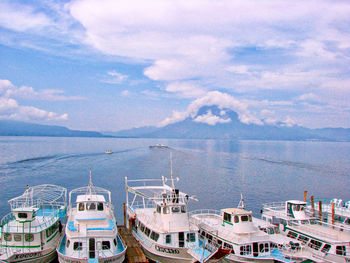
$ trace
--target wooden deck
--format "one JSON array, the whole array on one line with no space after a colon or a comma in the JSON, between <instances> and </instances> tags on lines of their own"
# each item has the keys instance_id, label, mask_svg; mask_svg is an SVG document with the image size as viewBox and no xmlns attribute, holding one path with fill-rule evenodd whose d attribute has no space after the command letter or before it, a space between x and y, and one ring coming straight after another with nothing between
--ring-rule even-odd
<instances>
[{"instance_id":1,"label":"wooden deck","mask_svg":"<svg viewBox=\"0 0 350 263\"><path fill-rule=\"evenodd\" d=\"M120 234L127 246L126 257L126 262L131 263L144 263L149 262L146 258L142 250L140 245L128 230L125 226L121 225L117 227Z\"/></svg>"}]
</instances>

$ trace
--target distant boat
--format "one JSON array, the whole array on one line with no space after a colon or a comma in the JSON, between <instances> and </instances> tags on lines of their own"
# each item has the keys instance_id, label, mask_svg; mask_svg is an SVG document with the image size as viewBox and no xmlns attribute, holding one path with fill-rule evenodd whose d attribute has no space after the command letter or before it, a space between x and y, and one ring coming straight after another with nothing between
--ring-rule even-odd
<instances>
[{"instance_id":1,"label":"distant boat","mask_svg":"<svg viewBox=\"0 0 350 263\"><path fill-rule=\"evenodd\" d=\"M168 148L169 148L169 147L163 144L155 144L157 145L153 145L149 146L150 149L157 148L165 148L163 149Z\"/></svg>"},{"instance_id":2,"label":"distant boat","mask_svg":"<svg viewBox=\"0 0 350 263\"><path fill-rule=\"evenodd\" d=\"M109 150L106 150L105 153L108 154L113 154L113 151Z\"/></svg>"}]
</instances>

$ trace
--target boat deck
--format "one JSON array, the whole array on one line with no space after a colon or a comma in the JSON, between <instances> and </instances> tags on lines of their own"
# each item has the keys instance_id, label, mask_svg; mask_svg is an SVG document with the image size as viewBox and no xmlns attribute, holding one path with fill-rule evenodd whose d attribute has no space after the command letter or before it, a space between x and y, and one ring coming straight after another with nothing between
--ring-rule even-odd
<instances>
[{"instance_id":1,"label":"boat deck","mask_svg":"<svg viewBox=\"0 0 350 263\"><path fill-rule=\"evenodd\" d=\"M143 263L148 262L142 250L140 245L126 227L122 225L118 226L119 233L127 246L126 257L128 263Z\"/></svg>"}]
</instances>

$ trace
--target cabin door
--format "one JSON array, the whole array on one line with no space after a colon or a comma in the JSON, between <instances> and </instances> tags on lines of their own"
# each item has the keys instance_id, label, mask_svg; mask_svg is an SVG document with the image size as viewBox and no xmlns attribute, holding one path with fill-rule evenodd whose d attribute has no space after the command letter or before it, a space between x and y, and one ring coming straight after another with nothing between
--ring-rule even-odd
<instances>
[{"instance_id":1,"label":"cabin door","mask_svg":"<svg viewBox=\"0 0 350 263\"><path fill-rule=\"evenodd\" d=\"M89 258L95 258L95 239L93 238L89 238Z\"/></svg>"},{"instance_id":2,"label":"cabin door","mask_svg":"<svg viewBox=\"0 0 350 263\"><path fill-rule=\"evenodd\" d=\"M184 247L185 242L184 241L184 232L180 232L178 233L179 247Z\"/></svg>"},{"instance_id":3,"label":"cabin door","mask_svg":"<svg viewBox=\"0 0 350 263\"><path fill-rule=\"evenodd\" d=\"M253 244L253 256L256 257L259 255L259 244L255 242Z\"/></svg>"}]
</instances>

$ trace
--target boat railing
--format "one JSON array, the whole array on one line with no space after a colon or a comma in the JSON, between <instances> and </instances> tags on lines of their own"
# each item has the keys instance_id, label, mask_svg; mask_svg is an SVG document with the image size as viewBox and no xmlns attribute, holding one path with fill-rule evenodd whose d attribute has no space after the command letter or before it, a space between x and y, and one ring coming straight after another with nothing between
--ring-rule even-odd
<instances>
[{"instance_id":1,"label":"boat railing","mask_svg":"<svg viewBox=\"0 0 350 263\"><path fill-rule=\"evenodd\" d=\"M49 227L57 221L59 217L59 212L54 212L54 213L46 215L41 217L41 221L37 220L37 224L32 224L32 222L19 223L11 224L11 222L16 222L16 219L13 213L9 213L2 218L0 225L0 232L8 232L6 233L21 232L27 228L30 233L37 233Z\"/></svg>"},{"instance_id":2,"label":"boat railing","mask_svg":"<svg viewBox=\"0 0 350 263\"><path fill-rule=\"evenodd\" d=\"M189 216L200 215L221 215L221 212L219 210L209 209L200 209L198 210L194 210L189 212Z\"/></svg>"},{"instance_id":3,"label":"boat railing","mask_svg":"<svg viewBox=\"0 0 350 263\"><path fill-rule=\"evenodd\" d=\"M143 202L139 201L136 201L132 203L133 204L128 207L134 212L135 212L135 209L142 208L155 208L155 203L151 201L147 201Z\"/></svg>"}]
</instances>

